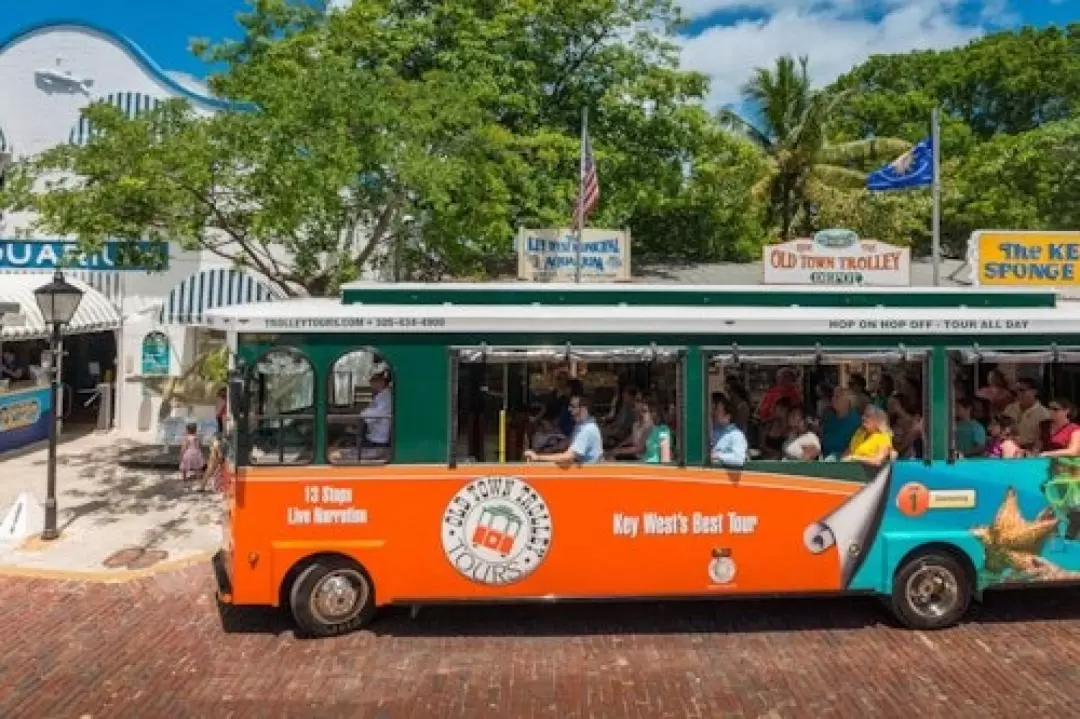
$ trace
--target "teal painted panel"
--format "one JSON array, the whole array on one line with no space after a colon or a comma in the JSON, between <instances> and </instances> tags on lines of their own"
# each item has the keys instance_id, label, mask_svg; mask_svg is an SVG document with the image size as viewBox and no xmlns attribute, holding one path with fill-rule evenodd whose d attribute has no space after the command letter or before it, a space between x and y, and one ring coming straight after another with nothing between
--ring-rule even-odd
<instances>
[{"instance_id":1,"label":"teal painted panel","mask_svg":"<svg viewBox=\"0 0 1080 719\"><path fill-rule=\"evenodd\" d=\"M512 289L501 288L494 290L404 289L388 285L384 288L345 289L342 299L344 304L363 304L441 305L445 303L460 305L506 305L525 304L594 306L623 304L641 306L848 307L893 307L906 308L947 307L1034 308L1056 306L1056 295L1048 292L1026 292L992 293L969 289L934 292L915 292L900 290L879 293L803 291L743 291L719 289L704 292L697 290L682 290L675 286L658 290L636 290L631 286L625 289L600 291L587 289L559 291L547 291L528 286Z\"/></svg>"}]
</instances>

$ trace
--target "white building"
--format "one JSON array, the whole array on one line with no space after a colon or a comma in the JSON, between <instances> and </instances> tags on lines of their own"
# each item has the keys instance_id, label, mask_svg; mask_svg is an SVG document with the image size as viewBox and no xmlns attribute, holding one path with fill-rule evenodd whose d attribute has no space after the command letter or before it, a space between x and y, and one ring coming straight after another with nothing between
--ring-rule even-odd
<instances>
[{"instance_id":1,"label":"white building","mask_svg":"<svg viewBox=\"0 0 1080 719\"><path fill-rule=\"evenodd\" d=\"M178 377L207 339L207 331L200 328L203 311L211 307L281 297L280 291L263 278L234 271L225 260L207 253L185 251L173 246L166 271L151 274L140 270L116 270L110 266L111 251L86 260L78 270L65 271L65 275L86 284L87 294L71 332L85 337L64 341L70 355L90 351L92 358L68 357L75 369L68 378L78 398L91 393L95 368L101 380L115 381L115 426L125 433L151 438L159 433L159 418L169 412L161 407L163 380L143 375L155 365L154 349L161 350L160 333L168 339L168 375ZM203 85L189 76L164 70L132 42L105 29L81 24L45 24L26 28L0 43L0 152L15 158L30 156L63 143L83 141L90 130L79 111L94 101L105 100L133 115L165 99L179 97L188 99L197 112L209 114L230 106L211 96ZM10 275L33 273L46 283L59 256L73 248L72 239L28 235L32 218L15 214L0 218L0 302L13 301L23 304L21 325L0 329L0 340L9 344L47 336L36 309L26 306L32 299L31 280Z\"/></svg>"}]
</instances>

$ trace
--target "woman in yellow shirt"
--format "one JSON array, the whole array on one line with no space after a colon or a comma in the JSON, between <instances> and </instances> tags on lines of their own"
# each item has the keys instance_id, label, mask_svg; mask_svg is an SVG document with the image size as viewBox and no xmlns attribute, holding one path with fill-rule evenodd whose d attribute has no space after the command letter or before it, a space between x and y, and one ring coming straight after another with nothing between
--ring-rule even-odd
<instances>
[{"instance_id":1,"label":"woman in yellow shirt","mask_svg":"<svg viewBox=\"0 0 1080 719\"><path fill-rule=\"evenodd\" d=\"M875 406L868 406L864 411L861 426L852 437L848 450L843 457L844 460L857 461L877 466L882 464L893 456L892 438L888 423L888 417L885 411Z\"/></svg>"}]
</instances>

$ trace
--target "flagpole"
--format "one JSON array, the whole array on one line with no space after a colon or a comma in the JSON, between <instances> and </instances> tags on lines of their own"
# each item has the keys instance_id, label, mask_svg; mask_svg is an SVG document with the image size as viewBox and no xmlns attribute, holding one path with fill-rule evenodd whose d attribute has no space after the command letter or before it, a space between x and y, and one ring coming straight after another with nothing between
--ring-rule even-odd
<instances>
[{"instance_id":1,"label":"flagpole","mask_svg":"<svg viewBox=\"0 0 1080 719\"><path fill-rule=\"evenodd\" d=\"M583 234L585 221L584 214L584 205L585 201L584 190L584 181L586 165L586 144L588 115L586 105L582 109L582 123L579 177L578 208L576 220L577 240L575 246L575 283L581 283L581 249L583 241Z\"/></svg>"},{"instance_id":2,"label":"flagpole","mask_svg":"<svg viewBox=\"0 0 1080 719\"><path fill-rule=\"evenodd\" d=\"M940 134L940 107L934 106L932 113L932 142L933 172L932 195L933 200L932 223L932 253L933 283L935 287L940 285L941 261L941 178L940 167L941 161Z\"/></svg>"}]
</instances>

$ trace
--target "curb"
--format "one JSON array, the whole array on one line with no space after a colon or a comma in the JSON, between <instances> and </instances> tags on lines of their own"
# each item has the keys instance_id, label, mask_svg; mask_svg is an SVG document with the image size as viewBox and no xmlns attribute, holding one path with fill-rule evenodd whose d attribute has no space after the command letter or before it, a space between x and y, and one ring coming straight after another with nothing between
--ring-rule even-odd
<instances>
[{"instance_id":1,"label":"curb","mask_svg":"<svg viewBox=\"0 0 1080 719\"><path fill-rule=\"evenodd\" d=\"M186 568L204 562L209 562L216 552L206 551L183 559L162 562L155 566L137 570L68 570L24 567L17 565L0 565L0 576L63 581L74 581L96 583L116 584L145 578Z\"/></svg>"}]
</instances>

